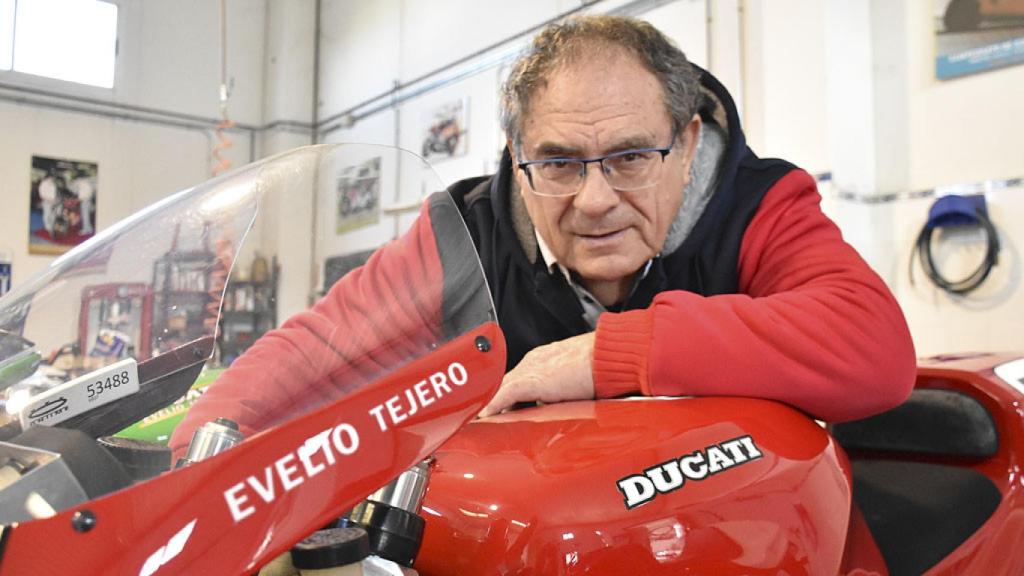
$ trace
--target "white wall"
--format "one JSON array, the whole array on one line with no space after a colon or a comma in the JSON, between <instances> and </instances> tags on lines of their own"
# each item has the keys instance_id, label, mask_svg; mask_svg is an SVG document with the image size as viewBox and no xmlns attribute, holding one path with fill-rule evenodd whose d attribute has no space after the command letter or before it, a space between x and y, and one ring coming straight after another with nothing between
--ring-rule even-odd
<instances>
[{"instance_id":1,"label":"white wall","mask_svg":"<svg viewBox=\"0 0 1024 576\"><path fill-rule=\"evenodd\" d=\"M827 74L825 47L824 0L748 0L745 5L744 31L746 35L745 84L746 91L744 124L749 145L762 157L783 157L814 174L830 170L828 151L828 117L825 79Z\"/></svg>"},{"instance_id":2,"label":"white wall","mask_svg":"<svg viewBox=\"0 0 1024 576\"><path fill-rule=\"evenodd\" d=\"M934 43L931 2L910 2L906 3L908 76L909 188L915 190L962 183L1024 176L1024 65L943 81L934 79ZM953 297L924 282L918 266L916 287L911 287L906 269L902 266L894 288L910 320L919 354L985 350L1024 350L1024 294L1021 283L1021 252L1024 242L1024 188L986 192L990 215L998 230L1003 248L997 268L983 286L966 298ZM948 250L939 253L946 277L959 278L980 261L978 235L947 234L942 245ZM905 263L912 243L925 220L931 201L900 201L895 218L900 259Z\"/></svg>"},{"instance_id":3,"label":"white wall","mask_svg":"<svg viewBox=\"0 0 1024 576\"><path fill-rule=\"evenodd\" d=\"M263 126L272 126L280 122L313 122L314 105L313 101L316 36L316 0L290 0L286 2L268 2L267 8L262 95L263 101ZM277 296L278 319L282 321L309 306L313 283L310 227L313 221L314 190L311 183L303 189L297 182L288 196L275 195L264 202L260 233L262 242L257 246L264 257L277 256L280 268ZM261 156L270 156L314 142L312 133L281 129L264 131L259 139ZM245 253L241 262L251 262L254 255Z\"/></svg>"},{"instance_id":4,"label":"white wall","mask_svg":"<svg viewBox=\"0 0 1024 576\"><path fill-rule=\"evenodd\" d=\"M840 37L854 29L863 29L853 41L862 44L862 66L836 67L827 71L825 81L846 86L829 94L830 147L836 186L856 199L829 198L825 208L850 240L889 283L905 311L919 355L984 350L1024 350L1024 333L1020 319L1024 296L1021 291L1019 254L1024 232L1019 224L1024 206L1024 192L1021 188L986 192L990 215L999 231L1003 248L997 269L981 288L967 297L950 296L929 283L915 263L915 285L910 284L909 254L934 198L912 199L908 193L962 183L1024 175L1024 67L1018 66L946 81L934 79L934 35L931 2L888 3L884 1L832 0L826 5L835 20L823 23L829 33ZM979 235L950 232L936 235L936 252L945 277L962 278L981 260ZM843 61L832 56L832 65ZM849 42L835 41L841 48Z\"/></svg>"},{"instance_id":5,"label":"white wall","mask_svg":"<svg viewBox=\"0 0 1024 576\"><path fill-rule=\"evenodd\" d=\"M21 282L54 259L48 256L31 256L27 253L31 157L35 155L98 162L97 226L100 230L159 198L209 178L212 134L199 131L48 109L0 101L0 250L13 253L13 284ZM202 0L156 2L141 0L117 0L119 45L113 90L105 90L11 72L0 72L0 83L37 88L59 93L212 118L219 116L218 88L220 83L219 3ZM230 103L231 117L237 122L260 124L262 111L263 35L265 24L265 0L233 0L229 1L229 69L235 84ZM226 154L236 166L249 162L250 144L247 132L231 133L235 145Z\"/></svg>"},{"instance_id":6,"label":"white wall","mask_svg":"<svg viewBox=\"0 0 1024 576\"><path fill-rule=\"evenodd\" d=\"M919 263L915 260L912 283L908 264L913 246L934 199L907 200L896 205L897 235L896 253L901 265L894 288L910 323L918 355L927 356L943 353L989 351L1024 351L1024 337L1020 334L1024 328L1021 249L1024 244L1024 230L1014 223L1024 221L1024 187L989 192L985 195L991 216L998 230L1002 247L997 265L983 284L976 291L964 296L950 295L933 285L924 275ZM933 253L943 277L953 280L967 277L983 261L986 249L984 233L979 230L942 229L933 236Z\"/></svg>"},{"instance_id":7,"label":"white wall","mask_svg":"<svg viewBox=\"0 0 1024 576\"><path fill-rule=\"evenodd\" d=\"M219 3L207 0L180 0L172 2L155 2L144 0L118 0L120 45L113 100L208 117L219 117L219 88L221 76ZM230 102L231 118L240 123L259 124L261 117L266 0L230 0L227 4L227 63L233 87Z\"/></svg>"},{"instance_id":8,"label":"white wall","mask_svg":"<svg viewBox=\"0 0 1024 576\"><path fill-rule=\"evenodd\" d=\"M932 26L931 2L907 2L907 58L909 63L910 123L911 156L910 161L910 186L915 189L997 178L1009 178L1024 175L1024 66L1014 66L952 80L939 81L934 78L934 37Z\"/></svg>"}]
</instances>

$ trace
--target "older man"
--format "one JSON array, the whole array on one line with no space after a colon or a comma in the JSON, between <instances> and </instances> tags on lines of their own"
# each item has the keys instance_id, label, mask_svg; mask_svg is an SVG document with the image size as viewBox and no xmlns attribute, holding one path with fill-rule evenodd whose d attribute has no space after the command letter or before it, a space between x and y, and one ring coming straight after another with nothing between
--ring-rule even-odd
<instances>
[{"instance_id":1,"label":"older man","mask_svg":"<svg viewBox=\"0 0 1024 576\"><path fill-rule=\"evenodd\" d=\"M760 159L747 147L731 97L711 75L696 68L661 33L646 23L617 17L588 17L545 28L513 69L504 93L502 118L509 142L497 175L458 182L449 190L474 237L508 346L508 372L497 395L483 411L485 417L523 401L551 402L638 393L653 395L730 395L767 398L789 403L820 419L838 421L863 417L899 404L912 388L915 369L913 347L901 311L882 281L842 239L837 227L822 214L814 180L785 161ZM341 312L336 289L312 310L264 338L242 357L189 415L186 430L213 416L233 416L248 430L267 423L278 402L272 398L238 405L231 384L270 378L279 370L283 383L297 380L287 351L304 349L308 331ZM392 254L415 251L428 215L390 249ZM387 263L380 257L361 277L370 278ZM299 394L292 390L279 403L292 403ZM309 361L301 354L293 364L299 370ZM176 434L179 447L188 437Z\"/></svg>"},{"instance_id":2,"label":"older man","mask_svg":"<svg viewBox=\"0 0 1024 576\"><path fill-rule=\"evenodd\" d=\"M813 179L784 161L759 159L747 147L731 97L710 74L695 69L664 36L648 24L621 18L591 17L551 27L542 32L513 70L505 90L503 117L510 152L493 178L456 184L451 193L465 203L468 221L482 239L481 254L509 346L511 370L484 414L500 411L518 401L548 401L615 396L632 392L656 395L741 395L781 400L827 420L847 420L880 411L903 401L913 384L914 352L902 314L891 294L821 212Z\"/></svg>"}]
</instances>

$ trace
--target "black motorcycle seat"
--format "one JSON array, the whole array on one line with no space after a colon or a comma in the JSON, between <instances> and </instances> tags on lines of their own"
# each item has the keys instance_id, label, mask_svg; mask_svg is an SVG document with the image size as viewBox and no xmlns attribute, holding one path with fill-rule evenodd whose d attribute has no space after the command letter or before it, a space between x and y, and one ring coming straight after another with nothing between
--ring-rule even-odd
<instances>
[{"instance_id":1,"label":"black motorcycle seat","mask_svg":"<svg viewBox=\"0 0 1024 576\"><path fill-rule=\"evenodd\" d=\"M832 435L846 451L894 453L963 458L988 458L996 454L999 444L997 429L991 415L979 401L968 395L957 391L938 389L916 389L904 403L889 411L862 420L832 425Z\"/></svg>"},{"instance_id":2,"label":"black motorcycle seat","mask_svg":"<svg viewBox=\"0 0 1024 576\"><path fill-rule=\"evenodd\" d=\"M921 574L947 556L984 524L1000 503L1001 495L996 486L984 475L972 469L938 464L884 460L853 461L853 498L860 509L892 576Z\"/></svg>"}]
</instances>

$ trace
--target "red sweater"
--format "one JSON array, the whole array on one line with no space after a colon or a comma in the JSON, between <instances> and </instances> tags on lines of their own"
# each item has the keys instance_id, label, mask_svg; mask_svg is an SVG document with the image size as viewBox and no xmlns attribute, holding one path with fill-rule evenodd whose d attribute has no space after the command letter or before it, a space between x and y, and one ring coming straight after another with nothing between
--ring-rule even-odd
<instances>
[{"instance_id":1,"label":"red sweater","mask_svg":"<svg viewBox=\"0 0 1024 576\"><path fill-rule=\"evenodd\" d=\"M606 398L637 391L650 395L725 395L781 400L827 422L856 419L891 408L904 400L912 389L916 367L912 342L900 308L883 282L842 238L838 228L821 212L815 182L806 172L795 170L778 181L767 193L744 235L739 258L740 294L705 297L679 290L660 293L648 309L602 314L597 327L593 369L597 397ZM375 254L366 266L346 276L312 309L297 315L262 338L229 368L192 409L172 437L171 448L178 452L186 446L195 427L220 415L238 421L244 435L282 422L333 399L424 352L441 338L442 270L428 210L424 209L411 231Z\"/></svg>"},{"instance_id":2,"label":"red sweater","mask_svg":"<svg viewBox=\"0 0 1024 576\"><path fill-rule=\"evenodd\" d=\"M820 211L820 198L812 177L799 169L786 175L769 190L744 235L738 264L740 294L703 297L683 290L660 293L648 309L603 314L598 323L594 356L594 378L598 397L612 397L636 390L648 395L719 395L757 397L782 401L826 421L856 420L902 403L913 387L916 364L912 341L901 310L886 285L842 238L837 226Z\"/></svg>"}]
</instances>

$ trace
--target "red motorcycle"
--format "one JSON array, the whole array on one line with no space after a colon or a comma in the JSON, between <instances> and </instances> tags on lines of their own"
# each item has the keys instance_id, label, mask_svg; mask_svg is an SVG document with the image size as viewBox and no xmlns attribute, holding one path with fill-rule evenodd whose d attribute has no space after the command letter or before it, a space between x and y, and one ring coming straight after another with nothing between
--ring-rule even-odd
<instances>
[{"instance_id":1,"label":"red motorcycle","mask_svg":"<svg viewBox=\"0 0 1024 576\"><path fill-rule=\"evenodd\" d=\"M923 362L911 400L885 415L827 427L791 408L771 401L737 398L635 398L538 406L483 419L474 418L500 384L505 364L504 344L485 280L456 205L443 192L426 199L423 261L395 278L373 274L386 268L387 246L334 287L353 312L333 325L309 325L323 337L323 349L305 350L303 370L292 374L303 394L252 386L234 400L258 411L272 397L275 415L253 432L220 420L198 429L186 455L173 466L165 429L154 443L125 437L128 426L166 421L183 399L217 407L216 381L205 395L195 384L212 355L226 278L241 256L281 231L262 209L300 195L329 194L340 170L380 156L383 175L400 171L409 190L442 189L427 167L410 154L388 148L339 145L299 149L252 165L175 195L103 232L0 300L0 576L11 574L255 574L290 550L297 566L310 557L311 535L326 527L359 537L345 550L379 555L424 574L1018 574L1024 572L1024 553L1014 546L1023 526L1018 455L1024 445L1024 361L1005 356L946 357ZM75 339L89 315L80 295L89 285L151 283L155 308L147 318L175 318L175 326L151 325L152 357L93 358L84 373L50 365L45 358ZM361 306L361 290L374 285L395 295L386 306ZM284 277L293 273L286 254L278 254ZM333 254L356 252L335 244Z\"/></svg>"}]
</instances>

